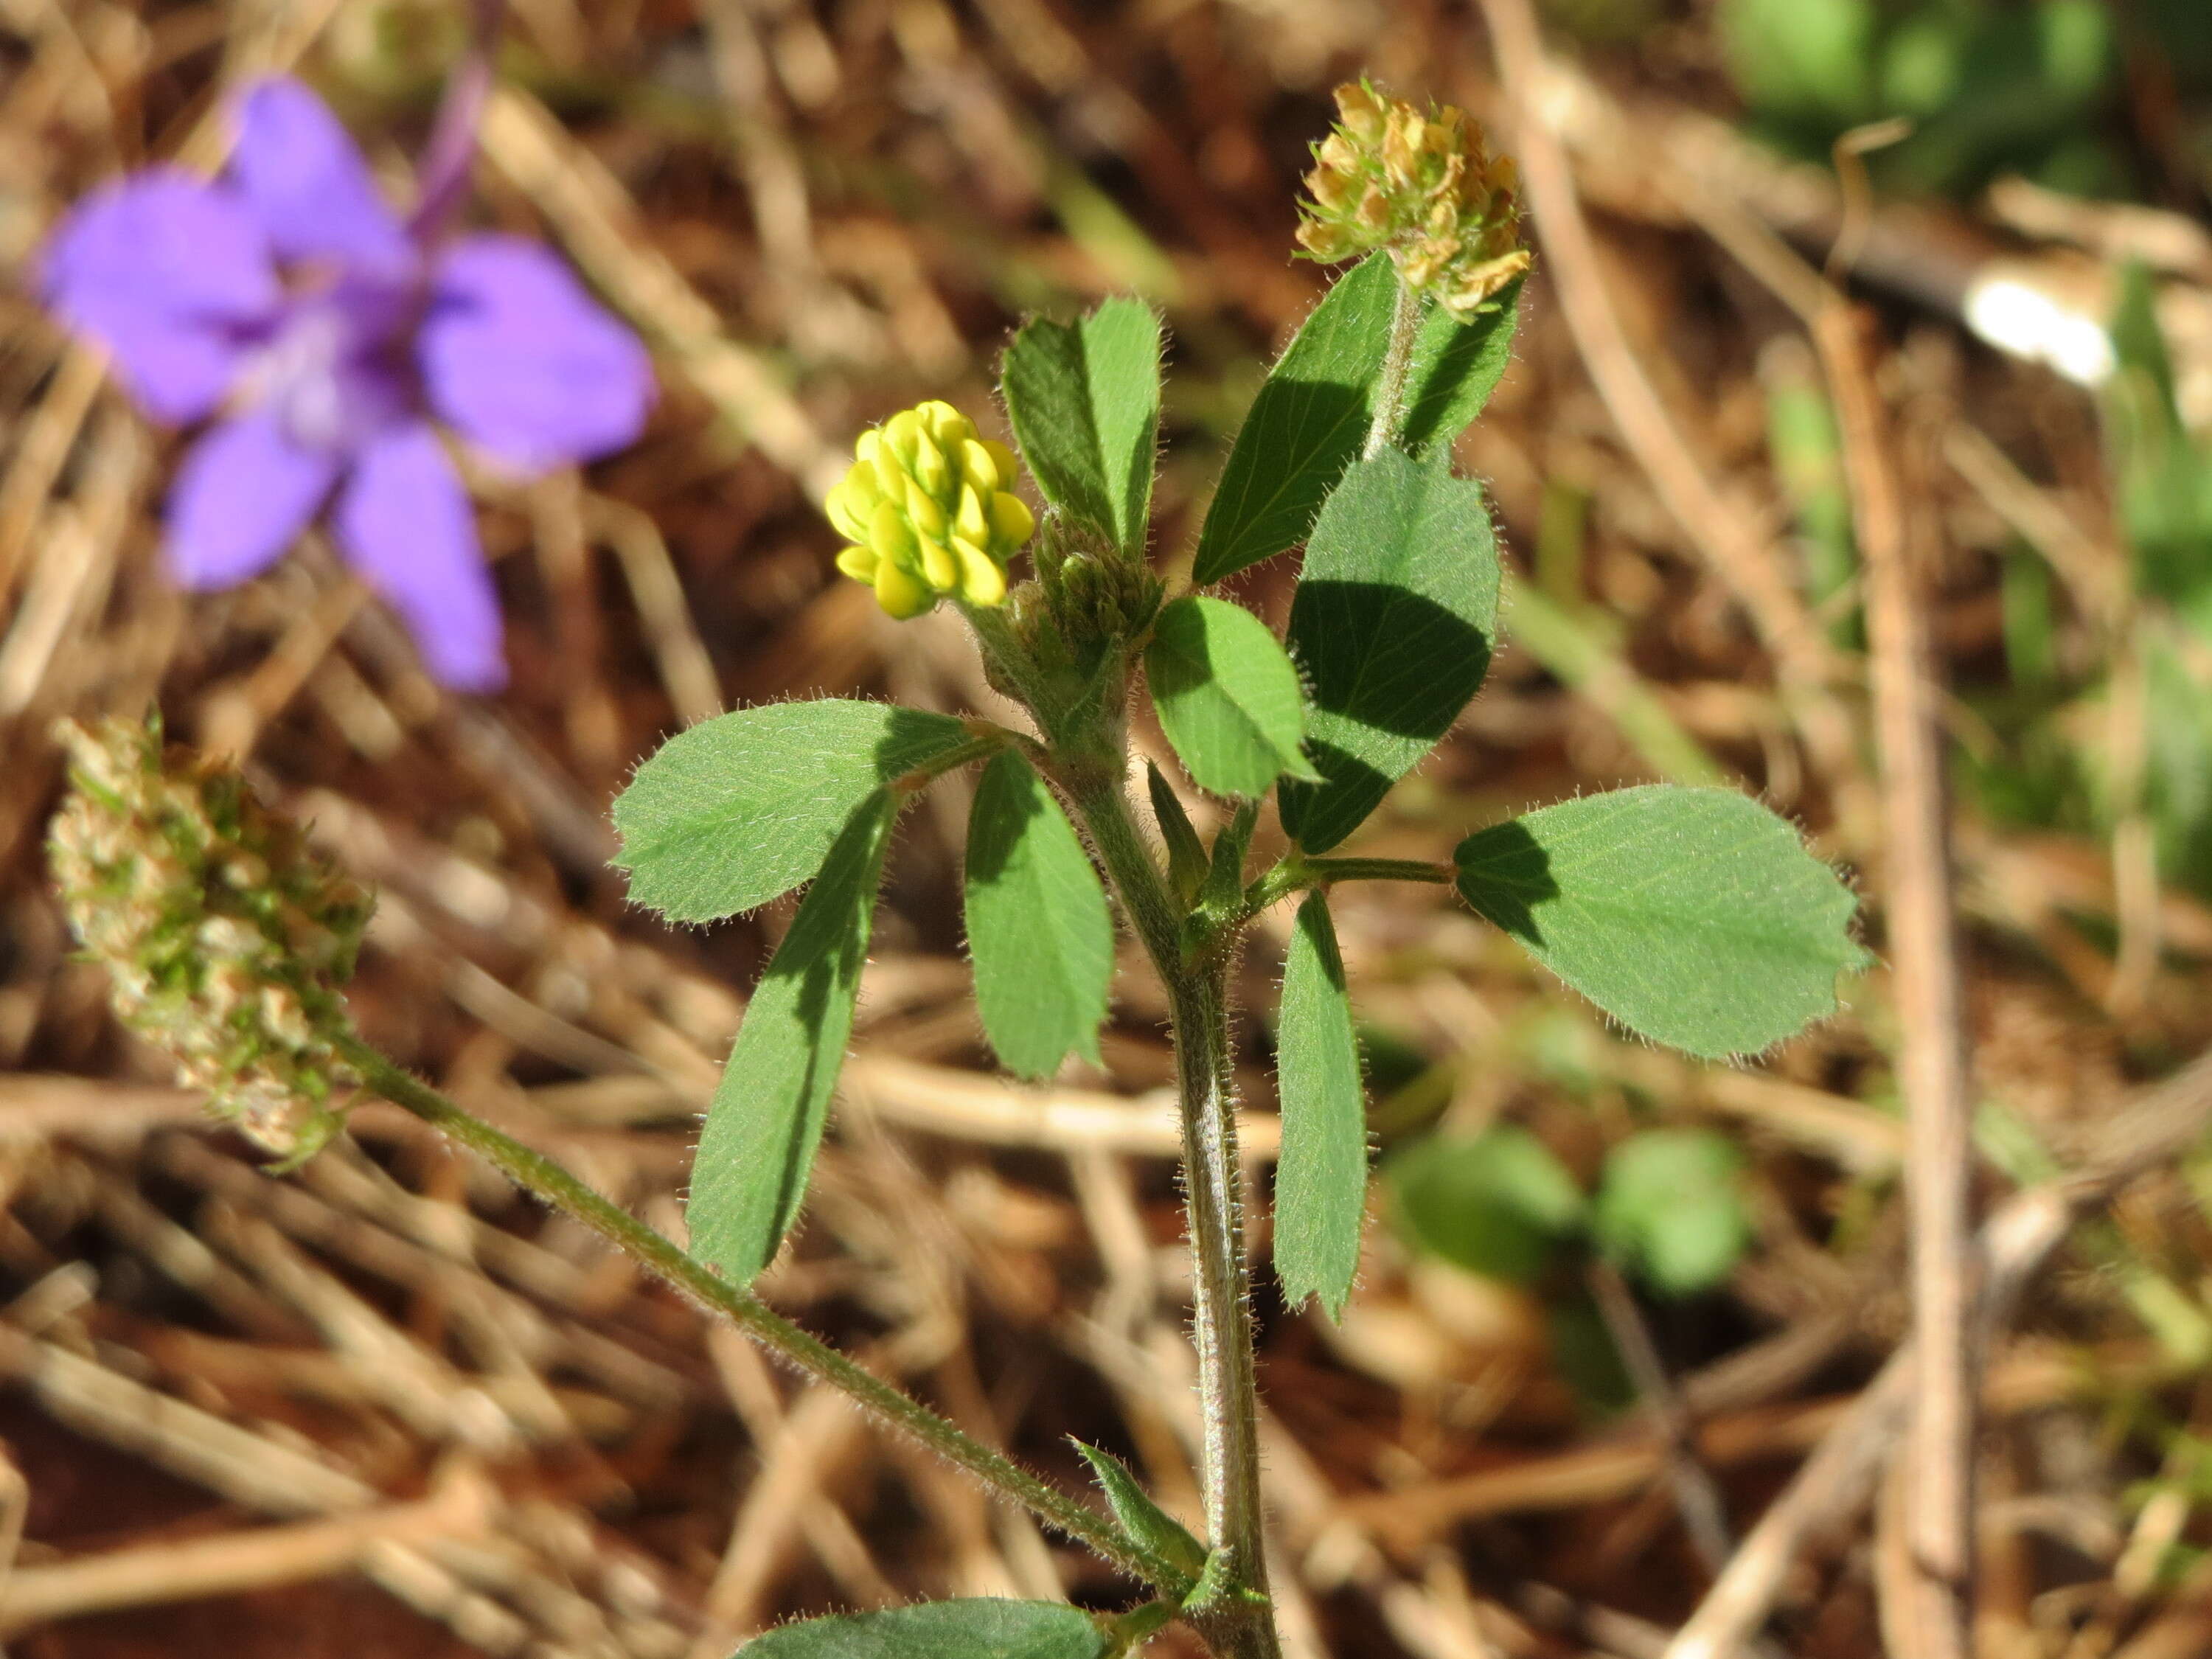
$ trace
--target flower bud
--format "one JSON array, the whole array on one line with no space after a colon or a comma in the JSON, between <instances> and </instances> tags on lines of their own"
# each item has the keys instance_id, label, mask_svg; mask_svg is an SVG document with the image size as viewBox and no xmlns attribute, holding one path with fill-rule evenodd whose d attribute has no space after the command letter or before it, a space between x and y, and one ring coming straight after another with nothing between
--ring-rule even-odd
<instances>
[{"instance_id":1,"label":"flower bud","mask_svg":"<svg viewBox=\"0 0 2212 1659\"><path fill-rule=\"evenodd\" d=\"M355 1081L337 1048L352 1032L337 989L349 976L373 903L366 891L310 852L297 825L264 810L231 768L181 748L163 750L159 724L109 720L93 731L64 720L57 733L69 756L70 787L49 832L49 859L70 926L88 956L108 970L113 1006L125 1024L173 1057L186 1085L208 1091L210 1108L290 1168L313 1155L341 1126L333 1091Z\"/></svg>"},{"instance_id":2,"label":"flower bud","mask_svg":"<svg viewBox=\"0 0 2212 1659\"><path fill-rule=\"evenodd\" d=\"M1528 268L1532 254L1520 244L1517 173L1510 157L1489 154L1480 127L1459 109L1448 106L1421 112L1402 100L1387 99L1363 81L1335 89L1340 124L1314 150L1315 165L1305 181L1311 200L1302 204L1298 240L1310 258L1331 264L1381 249L1389 251L1404 283L1463 319L1493 307L1498 293Z\"/></svg>"},{"instance_id":3,"label":"flower bud","mask_svg":"<svg viewBox=\"0 0 2212 1659\"><path fill-rule=\"evenodd\" d=\"M1032 513L1012 490L1018 471L1013 453L1003 444L980 438L973 423L945 402L933 400L901 413L858 439L854 465L825 499L826 515L849 543L836 557L841 571L872 586L879 605L895 618L921 615L948 593L978 606L997 606L1006 596L1006 563L1035 530Z\"/></svg>"}]
</instances>

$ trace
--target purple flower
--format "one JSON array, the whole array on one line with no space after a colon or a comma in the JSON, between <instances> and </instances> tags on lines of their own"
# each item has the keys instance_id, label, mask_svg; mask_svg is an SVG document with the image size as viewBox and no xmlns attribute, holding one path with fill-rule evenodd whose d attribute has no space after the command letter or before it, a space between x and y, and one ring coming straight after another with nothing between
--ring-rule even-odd
<instances>
[{"instance_id":1,"label":"purple flower","mask_svg":"<svg viewBox=\"0 0 2212 1659\"><path fill-rule=\"evenodd\" d=\"M653 398L650 362L641 345L544 249L516 237L471 234L441 245L418 224L404 223L380 198L358 149L324 105L295 80L256 82L239 101L239 140L227 173L215 184L160 166L122 179L79 203L53 238L44 269L45 299L68 325L107 348L122 380L151 416L179 424L222 413L183 460L167 501L167 558L186 586L214 589L244 580L276 560L326 504L342 552L406 620L435 675L457 689L489 690L505 681L499 612L465 493L429 421L433 416L497 462L528 472L604 455L634 441Z\"/></svg>"}]
</instances>

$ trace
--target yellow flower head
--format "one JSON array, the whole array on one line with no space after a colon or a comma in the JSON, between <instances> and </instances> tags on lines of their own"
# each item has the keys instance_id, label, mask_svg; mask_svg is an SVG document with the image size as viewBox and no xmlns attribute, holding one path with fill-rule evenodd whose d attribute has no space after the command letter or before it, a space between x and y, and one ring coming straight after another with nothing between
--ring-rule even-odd
<instances>
[{"instance_id":1,"label":"yellow flower head","mask_svg":"<svg viewBox=\"0 0 2212 1659\"><path fill-rule=\"evenodd\" d=\"M1335 89L1340 123L1314 151L1315 167L1305 180L1311 201L1302 204L1298 240L1309 256L1328 264L1387 248L1407 287L1432 293L1439 303L1462 319L1494 307L1498 293L1528 267L1532 255L1520 242L1517 173L1510 156L1491 155L1480 126L1462 111L1449 106L1420 111L1361 82Z\"/></svg>"},{"instance_id":2,"label":"yellow flower head","mask_svg":"<svg viewBox=\"0 0 2212 1659\"><path fill-rule=\"evenodd\" d=\"M884 611L902 620L923 614L947 594L979 606L997 606L1006 597L1006 562L1034 532L1034 515L1012 489L1017 476L1017 459L1005 445L979 437L973 423L948 404L933 400L898 414L859 437L854 465L825 499L826 515L849 543L836 559L844 574L871 585Z\"/></svg>"}]
</instances>

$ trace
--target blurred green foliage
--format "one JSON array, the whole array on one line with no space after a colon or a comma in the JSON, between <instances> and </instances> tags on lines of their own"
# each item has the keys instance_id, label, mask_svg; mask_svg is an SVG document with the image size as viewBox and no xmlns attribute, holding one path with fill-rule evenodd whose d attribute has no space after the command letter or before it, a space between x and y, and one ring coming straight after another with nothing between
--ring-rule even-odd
<instances>
[{"instance_id":1,"label":"blurred green foliage","mask_svg":"<svg viewBox=\"0 0 2212 1659\"><path fill-rule=\"evenodd\" d=\"M1711 1291L1725 1279L1753 1242L1741 1188L1742 1156L1726 1138L1701 1129L1660 1128L1632 1133L1611 1148L1602 1163L1594 1200L1545 1143L1524 1128L1503 1124L1474 1135L1443 1131L1413 1141L1391 1158L1385 1170L1400 1230L1413 1249L1486 1276L1522 1284L1535 1284L1577 1250L1591 1250L1660 1297L1685 1297Z\"/></svg>"},{"instance_id":2,"label":"blurred green foliage","mask_svg":"<svg viewBox=\"0 0 2212 1659\"><path fill-rule=\"evenodd\" d=\"M2183 84L2212 74L2212 9L2198 0L2152 0L2126 8L2098 0L1721 0L1717 16L1728 65L1755 128L1783 149L1824 158L1836 138L1854 127L1899 116L1913 122L1910 137L1869 160L1879 182L1905 192L1968 193L2000 173L2018 172L2054 188L2094 194L2124 193L2130 181L2128 158L2105 134L2101 118L2124 94L2124 60L2132 53L2155 61Z\"/></svg>"}]
</instances>

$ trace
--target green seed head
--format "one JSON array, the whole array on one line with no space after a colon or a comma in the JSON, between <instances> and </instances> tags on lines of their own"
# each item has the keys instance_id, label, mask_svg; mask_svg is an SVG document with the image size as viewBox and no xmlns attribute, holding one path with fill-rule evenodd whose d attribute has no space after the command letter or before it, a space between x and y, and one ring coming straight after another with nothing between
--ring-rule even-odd
<instances>
[{"instance_id":1,"label":"green seed head","mask_svg":"<svg viewBox=\"0 0 2212 1659\"><path fill-rule=\"evenodd\" d=\"M1464 319L1494 307L1498 292L1528 268L1532 255L1520 242L1516 170L1510 156L1490 155L1480 126L1455 106L1432 106L1425 113L1402 100L1385 98L1364 81L1335 89L1340 122L1314 150L1315 166L1304 181L1311 200L1302 204L1298 240L1310 258L1331 264L1386 248L1407 287L1431 294L1448 310Z\"/></svg>"},{"instance_id":2,"label":"green seed head","mask_svg":"<svg viewBox=\"0 0 2212 1659\"><path fill-rule=\"evenodd\" d=\"M1018 469L1006 446L979 437L973 423L946 403L933 400L902 412L858 439L855 464L825 501L827 516L849 543L836 556L841 571L872 586L884 611L900 619L924 614L948 594L978 606L998 606L1006 599L1007 562L1035 530L1032 513L1012 490Z\"/></svg>"},{"instance_id":3,"label":"green seed head","mask_svg":"<svg viewBox=\"0 0 2212 1659\"><path fill-rule=\"evenodd\" d=\"M210 1109L289 1166L312 1156L341 1125L332 1093L356 1080L339 1058L335 1040L351 1033L337 988L349 977L372 904L368 894L310 852L297 825L264 810L233 769L185 749L163 750L159 724L108 720L94 731L64 720L57 732L69 756L70 788L49 831L49 859L70 924L88 956L106 966L119 1018L174 1059L185 1084L208 1091Z\"/></svg>"}]
</instances>

